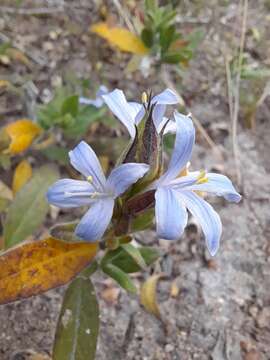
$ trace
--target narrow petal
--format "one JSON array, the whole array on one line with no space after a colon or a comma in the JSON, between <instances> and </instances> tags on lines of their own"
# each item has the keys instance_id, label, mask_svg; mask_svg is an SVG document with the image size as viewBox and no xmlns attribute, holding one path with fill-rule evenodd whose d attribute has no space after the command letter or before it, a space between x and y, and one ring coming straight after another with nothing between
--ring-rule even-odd
<instances>
[{"instance_id":1,"label":"narrow petal","mask_svg":"<svg viewBox=\"0 0 270 360\"><path fill-rule=\"evenodd\" d=\"M87 105L91 105L97 107L95 108L99 108L103 106L104 102L102 95L103 95L109 92L106 86L102 85L101 85L96 94L96 99L92 99L84 97L80 97L79 100L80 104Z\"/></svg>"},{"instance_id":2,"label":"narrow petal","mask_svg":"<svg viewBox=\"0 0 270 360\"><path fill-rule=\"evenodd\" d=\"M84 240L89 241L95 241L101 239L109 224L112 216L114 204L114 200L111 198L107 198L105 199L100 199L93 204L83 217L80 222L77 226L75 230L76 235Z\"/></svg>"},{"instance_id":3,"label":"narrow petal","mask_svg":"<svg viewBox=\"0 0 270 360\"><path fill-rule=\"evenodd\" d=\"M83 105L91 105L97 108L103 107L102 106L104 103L103 99L101 98L92 99L84 97L80 97L79 99L79 103Z\"/></svg>"},{"instance_id":4,"label":"narrow petal","mask_svg":"<svg viewBox=\"0 0 270 360\"><path fill-rule=\"evenodd\" d=\"M92 177L93 184L97 190L103 190L106 180L102 170L101 166L97 157L95 153L89 145L85 141L81 141L73 150L69 152L70 161L73 167L77 170L87 178Z\"/></svg>"},{"instance_id":5,"label":"narrow petal","mask_svg":"<svg viewBox=\"0 0 270 360\"><path fill-rule=\"evenodd\" d=\"M163 176L159 179L158 183L165 183L177 177L186 164L190 160L195 138L195 129L192 120L187 116L181 114L176 111L174 115L176 123L176 136L174 148L170 162L167 170Z\"/></svg>"},{"instance_id":6,"label":"narrow petal","mask_svg":"<svg viewBox=\"0 0 270 360\"><path fill-rule=\"evenodd\" d=\"M222 226L220 218L216 211L212 208L213 207L196 194L191 191L180 191L179 196L185 205L188 209L198 221L201 226L205 236L208 249L211 255L214 256L217 252L219 247L220 239L222 231Z\"/></svg>"},{"instance_id":7,"label":"narrow petal","mask_svg":"<svg viewBox=\"0 0 270 360\"><path fill-rule=\"evenodd\" d=\"M179 102L177 95L171 90L169 89L167 89L165 90L159 94L153 97L152 101L152 104L156 103L157 104L171 105L176 104Z\"/></svg>"},{"instance_id":8,"label":"narrow petal","mask_svg":"<svg viewBox=\"0 0 270 360\"><path fill-rule=\"evenodd\" d=\"M153 110L153 120L156 127L157 132L158 132L160 124L162 123L166 109L166 105L160 104L156 104Z\"/></svg>"},{"instance_id":9,"label":"narrow petal","mask_svg":"<svg viewBox=\"0 0 270 360\"><path fill-rule=\"evenodd\" d=\"M174 120L170 120L166 117L163 117L162 121L159 124L157 128L157 132L160 133L165 125L166 124L165 130L164 131L164 135L169 134L175 134L176 132L176 122Z\"/></svg>"},{"instance_id":10,"label":"narrow petal","mask_svg":"<svg viewBox=\"0 0 270 360\"><path fill-rule=\"evenodd\" d=\"M142 104L140 104L136 102L129 102L129 105L132 106L136 113L135 118L135 124L138 125L143 118L145 114L145 110Z\"/></svg>"},{"instance_id":11,"label":"narrow petal","mask_svg":"<svg viewBox=\"0 0 270 360\"><path fill-rule=\"evenodd\" d=\"M187 222L187 212L185 208L179 200L178 194L173 190L167 187L159 187L155 194L156 203L155 208L156 220L157 232L158 236L165 239L172 240L179 239L183 232L186 226Z\"/></svg>"},{"instance_id":12,"label":"narrow petal","mask_svg":"<svg viewBox=\"0 0 270 360\"><path fill-rule=\"evenodd\" d=\"M139 179L143 177L149 169L149 165L144 164L140 163L127 163L119 166L113 169L107 180L106 186L107 190L113 192L115 198L125 192L132 184L136 183Z\"/></svg>"},{"instance_id":13,"label":"narrow petal","mask_svg":"<svg viewBox=\"0 0 270 360\"><path fill-rule=\"evenodd\" d=\"M98 90L96 94L96 97L101 97L101 96L106 94L110 91L108 89L105 85L101 85Z\"/></svg>"},{"instance_id":14,"label":"narrow petal","mask_svg":"<svg viewBox=\"0 0 270 360\"><path fill-rule=\"evenodd\" d=\"M128 103L124 94L123 91L119 90L120 89L115 89L115 90L109 93L102 96L105 102L112 112L122 123L127 129L130 134L132 138L134 138L136 133L134 124L135 124L136 111L135 108Z\"/></svg>"},{"instance_id":15,"label":"narrow petal","mask_svg":"<svg viewBox=\"0 0 270 360\"><path fill-rule=\"evenodd\" d=\"M49 203L62 208L68 208L89 205L92 203L91 196L95 190L93 188L87 181L74 180L70 179L60 179L50 187L47 193L47 199Z\"/></svg>"},{"instance_id":16,"label":"narrow petal","mask_svg":"<svg viewBox=\"0 0 270 360\"><path fill-rule=\"evenodd\" d=\"M238 203L241 199L241 195L236 191L232 183L229 179L229 178L223 175L215 173L207 173L205 177L209 180L207 182L200 184L195 184L190 187L190 190L193 190L207 192L212 193L218 196L222 196L227 200L229 201Z\"/></svg>"}]
</instances>

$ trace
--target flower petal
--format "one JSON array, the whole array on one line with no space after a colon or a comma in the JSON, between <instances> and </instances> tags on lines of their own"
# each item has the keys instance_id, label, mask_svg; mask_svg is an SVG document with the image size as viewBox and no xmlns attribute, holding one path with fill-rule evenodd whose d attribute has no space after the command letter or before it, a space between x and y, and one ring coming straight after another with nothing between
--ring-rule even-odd
<instances>
[{"instance_id":1,"label":"flower petal","mask_svg":"<svg viewBox=\"0 0 270 360\"><path fill-rule=\"evenodd\" d=\"M128 103L124 94L122 90L116 89L115 90L109 93L102 96L105 102L112 112L122 123L127 129L130 134L132 138L134 138L136 134L135 127L135 118L137 114L137 113L134 107Z\"/></svg>"},{"instance_id":2,"label":"flower petal","mask_svg":"<svg viewBox=\"0 0 270 360\"><path fill-rule=\"evenodd\" d=\"M142 104L140 104L136 102L128 102L129 105L132 106L136 114L135 117L135 124L138 125L143 118L145 114L145 110Z\"/></svg>"},{"instance_id":3,"label":"flower petal","mask_svg":"<svg viewBox=\"0 0 270 360\"><path fill-rule=\"evenodd\" d=\"M212 193L218 196L222 196L227 200L233 202L238 202L241 200L241 196L235 189L232 183L229 179L229 178L223 175L215 173L207 173L205 177L209 180L207 182L200 184L191 185L190 190L202 191Z\"/></svg>"},{"instance_id":4,"label":"flower petal","mask_svg":"<svg viewBox=\"0 0 270 360\"><path fill-rule=\"evenodd\" d=\"M155 208L156 220L157 232L158 236L165 239L172 240L179 239L183 232L186 226L187 222L187 212L185 208L179 200L178 194L173 190L167 187L159 187L155 194L156 203Z\"/></svg>"},{"instance_id":5,"label":"flower petal","mask_svg":"<svg viewBox=\"0 0 270 360\"><path fill-rule=\"evenodd\" d=\"M181 114L176 111L174 115L176 123L176 136L174 148L170 162L167 170L164 174L159 180L158 183L164 183L169 181L175 178L179 174L186 164L190 159L195 139L195 129L192 120L187 116Z\"/></svg>"},{"instance_id":6,"label":"flower petal","mask_svg":"<svg viewBox=\"0 0 270 360\"><path fill-rule=\"evenodd\" d=\"M163 120L166 109L166 105L160 104L158 104L154 106L153 113L153 120L156 127L157 132L158 132L160 124Z\"/></svg>"},{"instance_id":7,"label":"flower petal","mask_svg":"<svg viewBox=\"0 0 270 360\"><path fill-rule=\"evenodd\" d=\"M101 239L109 224L113 213L114 201L112 198L107 198L105 199L99 199L98 201L94 202L90 209L86 213L83 217L80 222L77 226L75 230L76 235L84 240L89 241L95 241Z\"/></svg>"},{"instance_id":8,"label":"flower petal","mask_svg":"<svg viewBox=\"0 0 270 360\"><path fill-rule=\"evenodd\" d=\"M176 122L174 120L170 120L166 117L163 117L162 121L159 124L157 128L157 132L160 133L165 125L166 125L164 132L164 135L169 134L175 134L176 132Z\"/></svg>"},{"instance_id":9,"label":"flower petal","mask_svg":"<svg viewBox=\"0 0 270 360\"><path fill-rule=\"evenodd\" d=\"M113 169L107 180L106 188L114 193L114 197L118 196L125 192L129 187L143 177L149 169L149 165L141 163L127 163L119 166Z\"/></svg>"},{"instance_id":10,"label":"flower petal","mask_svg":"<svg viewBox=\"0 0 270 360\"><path fill-rule=\"evenodd\" d=\"M108 89L105 85L101 85L98 90L96 94L96 97L101 97L101 96L106 94L110 91Z\"/></svg>"},{"instance_id":11,"label":"flower petal","mask_svg":"<svg viewBox=\"0 0 270 360\"><path fill-rule=\"evenodd\" d=\"M77 170L87 178L91 176L93 180L92 180L95 187L100 190L104 190L104 186L106 181L105 177L98 159L95 153L89 145L85 141L81 141L73 150L69 152L70 161L73 167Z\"/></svg>"},{"instance_id":12,"label":"flower petal","mask_svg":"<svg viewBox=\"0 0 270 360\"><path fill-rule=\"evenodd\" d=\"M216 211L212 208L213 207L196 194L191 191L180 191L179 196L185 205L192 214L199 222L201 226L205 236L208 249L211 255L214 256L217 252L219 247L220 239L222 231L222 226L220 218Z\"/></svg>"},{"instance_id":13,"label":"flower petal","mask_svg":"<svg viewBox=\"0 0 270 360\"><path fill-rule=\"evenodd\" d=\"M61 179L54 183L49 189L47 193L47 199L49 203L61 208L76 207L81 206L90 205L92 201L91 198L92 193L96 190L86 181L75 180L69 179Z\"/></svg>"},{"instance_id":14,"label":"flower petal","mask_svg":"<svg viewBox=\"0 0 270 360\"><path fill-rule=\"evenodd\" d=\"M170 105L177 104L179 101L177 96L173 91L168 88L156 96L155 95L151 101L152 104L159 104Z\"/></svg>"},{"instance_id":15,"label":"flower petal","mask_svg":"<svg viewBox=\"0 0 270 360\"><path fill-rule=\"evenodd\" d=\"M79 103L81 104L88 105L92 105L98 108L102 107L104 103L102 96L103 95L109 92L106 86L102 85L101 85L96 94L96 99L92 99L84 97L80 97L79 99Z\"/></svg>"}]
</instances>

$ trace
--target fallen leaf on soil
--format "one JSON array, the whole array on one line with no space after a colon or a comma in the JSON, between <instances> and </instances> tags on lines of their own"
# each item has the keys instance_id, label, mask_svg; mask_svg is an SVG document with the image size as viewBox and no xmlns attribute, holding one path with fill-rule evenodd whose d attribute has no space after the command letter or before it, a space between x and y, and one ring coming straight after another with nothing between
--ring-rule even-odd
<instances>
[{"instance_id":1,"label":"fallen leaf on soil","mask_svg":"<svg viewBox=\"0 0 270 360\"><path fill-rule=\"evenodd\" d=\"M12 154L16 154L21 152L27 149L31 144L36 137L41 133L42 129L35 123L28 119L21 119L6 125L5 130L10 137L11 138L11 142L7 151L8 153Z\"/></svg>"},{"instance_id":2,"label":"fallen leaf on soil","mask_svg":"<svg viewBox=\"0 0 270 360\"><path fill-rule=\"evenodd\" d=\"M156 291L158 281L165 275L163 274L157 274L149 277L144 283L141 288L140 297L141 304L145 307L146 310L155 316L160 319L162 317L161 316L157 301Z\"/></svg>"},{"instance_id":3,"label":"fallen leaf on soil","mask_svg":"<svg viewBox=\"0 0 270 360\"><path fill-rule=\"evenodd\" d=\"M22 160L17 166L14 173L13 177L12 188L14 195L25 185L32 176L32 168L28 161L26 160Z\"/></svg>"},{"instance_id":4,"label":"fallen leaf on soil","mask_svg":"<svg viewBox=\"0 0 270 360\"><path fill-rule=\"evenodd\" d=\"M120 50L136 54L145 55L150 51L145 46L139 37L134 34L125 28L109 26L106 22L99 22L90 27L90 31L91 31L97 34L101 37L105 39L112 45L117 46Z\"/></svg>"},{"instance_id":5,"label":"fallen leaf on soil","mask_svg":"<svg viewBox=\"0 0 270 360\"><path fill-rule=\"evenodd\" d=\"M11 249L0 256L0 266L1 270L0 277L0 304L8 303L42 293L48 290L65 284L73 278L84 268L88 265L95 256L98 250L98 243L88 243L84 242L74 243L68 243L52 238L48 238L40 241L25 243Z\"/></svg>"}]
</instances>

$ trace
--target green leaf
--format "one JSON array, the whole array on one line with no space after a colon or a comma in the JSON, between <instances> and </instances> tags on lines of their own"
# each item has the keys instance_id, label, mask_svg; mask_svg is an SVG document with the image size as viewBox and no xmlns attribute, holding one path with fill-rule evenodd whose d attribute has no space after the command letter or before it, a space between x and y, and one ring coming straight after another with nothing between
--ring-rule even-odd
<instances>
[{"instance_id":1,"label":"green leaf","mask_svg":"<svg viewBox=\"0 0 270 360\"><path fill-rule=\"evenodd\" d=\"M70 152L65 148L64 148L57 146L53 146L53 145L43 150L42 151L43 154L50 160L58 162L61 165L67 165L69 162L68 152Z\"/></svg>"},{"instance_id":2,"label":"green leaf","mask_svg":"<svg viewBox=\"0 0 270 360\"><path fill-rule=\"evenodd\" d=\"M8 210L7 216L4 225L4 240L6 249L24 240L34 232L43 222L46 216L49 206L45 196L49 186L59 178L59 174L56 168L46 165L36 170L30 181L17 193L15 198Z\"/></svg>"},{"instance_id":3,"label":"green leaf","mask_svg":"<svg viewBox=\"0 0 270 360\"><path fill-rule=\"evenodd\" d=\"M77 115L73 124L65 129L65 135L74 138L84 135L86 131L87 131L90 124L102 118L106 111L106 110L107 109L103 108L98 109L92 106L86 106L81 109Z\"/></svg>"},{"instance_id":4,"label":"green leaf","mask_svg":"<svg viewBox=\"0 0 270 360\"><path fill-rule=\"evenodd\" d=\"M119 247L118 249L112 251L108 251L102 260L101 266L103 266L109 263L113 264L126 273L131 273L140 272L141 268L134 260L132 257L127 254L124 250ZM150 247L140 247L138 249L146 265L148 266L155 262L160 256L160 254L158 250L154 248Z\"/></svg>"},{"instance_id":5,"label":"green leaf","mask_svg":"<svg viewBox=\"0 0 270 360\"><path fill-rule=\"evenodd\" d=\"M186 61L187 59L185 55L184 55L182 51L180 52L173 52L167 53L162 57L162 61L166 63L172 64L176 64L182 61Z\"/></svg>"},{"instance_id":6,"label":"green leaf","mask_svg":"<svg viewBox=\"0 0 270 360\"><path fill-rule=\"evenodd\" d=\"M56 93L54 97L49 103L38 106L37 111L37 120L41 127L45 129L49 129L50 128L59 122L59 120L58 119L62 117L61 110L63 103L68 96L68 90L65 88L61 88L56 91Z\"/></svg>"},{"instance_id":7,"label":"green leaf","mask_svg":"<svg viewBox=\"0 0 270 360\"><path fill-rule=\"evenodd\" d=\"M131 244L129 243L127 244L122 244L121 247L135 262L141 269L145 269L146 268L146 264L143 257L142 256L139 250Z\"/></svg>"},{"instance_id":8,"label":"green leaf","mask_svg":"<svg viewBox=\"0 0 270 360\"><path fill-rule=\"evenodd\" d=\"M170 25L172 26L166 27L161 29L160 34L160 45L163 51L165 52L169 48L171 44L174 39L175 31L175 25Z\"/></svg>"},{"instance_id":9,"label":"green leaf","mask_svg":"<svg viewBox=\"0 0 270 360\"><path fill-rule=\"evenodd\" d=\"M138 215L132 220L131 225L131 232L137 232L142 231L152 226L153 222L154 214L154 209L149 209L147 210L141 214Z\"/></svg>"},{"instance_id":10,"label":"green leaf","mask_svg":"<svg viewBox=\"0 0 270 360\"><path fill-rule=\"evenodd\" d=\"M60 315L57 326L52 359L55 360L94 360L95 358L98 335L99 327L99 312L97 300L93 285L87 274L80 274L69 286L65 294Z\"/></svg>"},{"instance_id":11,"label":"green leaf","mask_svg":"<svg viewBox=\"0 0 270 360\"><path fill-rule=\"evenodd\" d=\"M119 268L111 263L107 263L102 266L102 270L108 275L112 278L123 288L127 291L133 293L137 293L137 290L131 279L128 274L127 274Z\"/></svg>"},{"instance_id":12,"label":"green leaf","mask_svg":"<svg viewBox=\"0 0 270 360\"><path fill-rule=\"evenodd\" d=\"M78 95L73 95L65 99L62 105L61 110L62 115L69 114L71 114L74 118L78 114L79 106L79 99Z\"/></svg>"},{"instance_id":13,"label":"green leaf","mask_svg":"<svg viewBox=\"0 0 270 360\"><path fill-rule=\"evenodd\" d=\"M149 48L151 48L154 42L154 35L151 29L147 28L144 28L141 33L141 38L144 44Z\"/></svg>"}]
</instances>

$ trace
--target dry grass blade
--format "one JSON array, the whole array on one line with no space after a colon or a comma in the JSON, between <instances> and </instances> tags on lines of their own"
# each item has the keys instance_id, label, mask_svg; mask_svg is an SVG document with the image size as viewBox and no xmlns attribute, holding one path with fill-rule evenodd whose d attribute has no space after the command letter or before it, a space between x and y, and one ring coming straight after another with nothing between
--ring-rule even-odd
<instances>
[{"instance_id":1,"label":"dry grass blade","mask_svg":"<svg viewBox=\"0 0 270 360\"><path fill-rule=\"evenodd\" d=\"M238 60L236 77L235 84L235 89L231 89L231 91L234 90L232 94L233 98L233 110L231 115L232 127L232 134L233 152L237 177L238 184L240 185L242 180L240 167L239 162L239 150L237 137L238 119L239 112L240 90L241 75L243 59L243 55L245 39L246 29L247 25L248 5L248 0L244 0L240 2L240 7L242 10L243 14L242 18L241 35L239 47Z\"/></svg>"}]
</instances>

